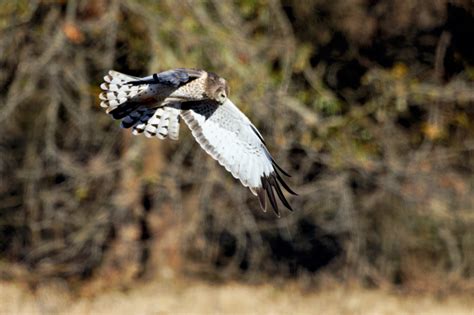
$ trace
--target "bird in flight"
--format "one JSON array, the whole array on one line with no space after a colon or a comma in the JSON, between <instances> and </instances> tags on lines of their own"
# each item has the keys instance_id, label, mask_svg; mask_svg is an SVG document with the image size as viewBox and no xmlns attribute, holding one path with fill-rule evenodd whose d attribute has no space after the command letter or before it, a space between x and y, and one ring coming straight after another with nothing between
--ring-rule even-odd
<instances>
[{"instance_id":1,"label":"bird in flight","mask_svg":"<svg viewBox=\"0 0 474 315\"><path fill-rule=\"evenodd\" d=\"M100 104L113 119L121 120L121 128L131 128L134 135L143 134L147 137L167 138L178 140L181 117L187 125L199 145L257 197L261 207L266 212L266 199L267 197L276 215L281 216L274 193L289 210L293 210L282 191L282 187L291 194L297 195L285 182L279 173L289 176L274 160L267 149L262 135L244 114L229 100L229 89L226 80L213 73L202 70L179 68L158 73L142 78L128 75L115 71L109 71L100 87L104 91L98 96L101 100Z\"/></svg>"}]
</instances>

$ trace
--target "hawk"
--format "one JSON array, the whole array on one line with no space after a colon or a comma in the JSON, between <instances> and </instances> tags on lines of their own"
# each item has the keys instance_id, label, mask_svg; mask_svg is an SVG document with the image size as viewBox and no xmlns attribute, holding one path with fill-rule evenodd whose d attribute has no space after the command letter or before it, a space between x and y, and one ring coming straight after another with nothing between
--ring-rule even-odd
<instances>
[{"instance_id":1,"label":"hawk","mask_svg":"<svg viewBox=\"0 0 474 315\"><path fill-rule=\"evenodd\" d=\"M128 75L115 71L109 71L100 87L104 91L98 96L101 100L100 104L113 119L121 120L121 128L131 128L134 135L143 134L147 137L168 138L178 141L180 122L182 118L201 147L246 187L258 198L261 208L266 212L266 195L276 215L281 216L274 193L289 210L293 210L282 191L282 187L291 194L297 195L285 182L279 173L289 176L274 160L267 149L262 135L244 114L229 100L229 89L226 80L213 73L202 70L180 68L166 71L141 78Z\"/></svg>"}]
</instances>

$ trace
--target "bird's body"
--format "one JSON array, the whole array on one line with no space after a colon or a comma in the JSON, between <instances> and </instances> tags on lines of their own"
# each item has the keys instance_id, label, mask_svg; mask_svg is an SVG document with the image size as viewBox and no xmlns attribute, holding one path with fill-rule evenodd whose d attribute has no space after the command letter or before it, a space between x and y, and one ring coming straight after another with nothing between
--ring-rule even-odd
<instances>
[{"instance_id":1,"label":"bird's body","mask_svg":"<svg viewBox=\"0 0 474 315\"><path fill-rule=\"evenodd\" d=\"M114 119L122 119L122 128L131 128L134 135L144 133L146 137L170 138L177 141L179 134L179 117L182 117L201 147L251 190L254 195L258 196L262 209L266 210L266 194L275 212L279 215L278 206L276 202L275 193L285 206L292 210L281 189L280 184L290 193L295 194L283 180L278 172L287 175L275 162L266 148L262 136L250 121L228 98L229 89L225 80L213 73L194 69L174 69L141 78L129 76L112 70L104 78L104 82L100 87L105 91L100 94L101 104Z\"/></svg>"}]
</instances>

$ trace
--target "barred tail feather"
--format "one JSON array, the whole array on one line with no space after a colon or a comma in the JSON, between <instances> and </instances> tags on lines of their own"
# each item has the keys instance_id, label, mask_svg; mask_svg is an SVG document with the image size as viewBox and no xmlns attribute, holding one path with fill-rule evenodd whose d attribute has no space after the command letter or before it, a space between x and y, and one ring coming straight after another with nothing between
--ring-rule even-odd
<instances>
[{"instance_id":1,"label":"barred tail feather","mask_svg":"<svg viewBox=\"0 0 474 315\"><path fill-rule=\"evenodd\" d=\"M103 91L99 96L101 101L100 106L106 109L107 114L112 114L116 111L120 113L125 111L129 111L127 114L133 109L128 102L132 101L137 103L146 101L143 93L148 87L148 85L132 85L127 82L138 79L139 78L127 75L112 70L104 77L104 81L100 86ZM122 119L120 117L115 119ZM119 113L118 116L122 116Z\"/></svg>"},{"instance_id":2,"label":"barred tail feather","mask_svg":"<svg viewBox=\"0 0 474 315\"><path fill-rule=\"evenodd\" d=\"M146 137L157 137L160 139L164 139L168 137L173 140L178 140L179 132L179 124L180 104L174 103L169 103L164 106L151 108L152 105L158 106L158 104L150 103L149 93L147 91L149 85L145 84L136 85L128 83L141 79L114 71L109 71L100 87L104 91L98 96L101 100L101 107L105 108L107 113L111 115L114 119L121 120L121 128L132 128L132 132L135 136L143 133Z\"/></svg>"}]
</instances>

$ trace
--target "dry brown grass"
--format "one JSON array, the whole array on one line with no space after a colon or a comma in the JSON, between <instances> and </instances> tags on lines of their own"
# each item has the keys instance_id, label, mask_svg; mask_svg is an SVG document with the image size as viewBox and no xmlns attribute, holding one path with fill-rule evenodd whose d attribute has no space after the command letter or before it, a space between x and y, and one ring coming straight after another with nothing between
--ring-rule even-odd
<instances>
[{"instance_id":1,"label":"dry brown grass","mask_svg":"<svg viewBox=\"0 0 474 315\"><path fill-rule=\"evenodd\" d=\"M474 10L469 0L407 1L318 0L310 1L271 0L249 1L188 1L76 0L45 1L0 1L0 277L41 283L52 278L71 280L101 277L108 288L150 274L162 272L164 264L180 275L192 272L223 280L244 277L260 281L276 274L286 276L318 271L329 264L331 272L380 286L386 282L419 290L448 291L474 279L474 110L474 61L470 43L474 22ZM154 141L119 131L118 124L102 113L97 95L103 75L111 68L137 76L177 67L195 67L214 71L228 80L232 99L262 132L274 157L292 176L289 182L300 195L289 200L296 211L276 220L272 213L261 214L257 200L201 149L184 125L178 142Z\"/></svg>"},{"instance_id":2,"label":"dry brown grass","mask_svg":"<svg viewBox=\"0 0 474 315\"><path fill-rule=\"evenodd\" d=\"M370 290L355 286L330 285L325 289L321 288L317 291L303 291L296 283L282 283L277 286L268 284L252 285L238 283L216 284L187 279L176 281L156 281L140 284L129 290L110 289L92 296L73 297L66 288L58 284L41 286L32 292L21 285L13 283L0 283L0 314L175 314L470 314L474 314L474 301L466 295L449 296L440 299L432 295L416 295L398 294L384 289Z\"/></svg>"}]
</instances>

